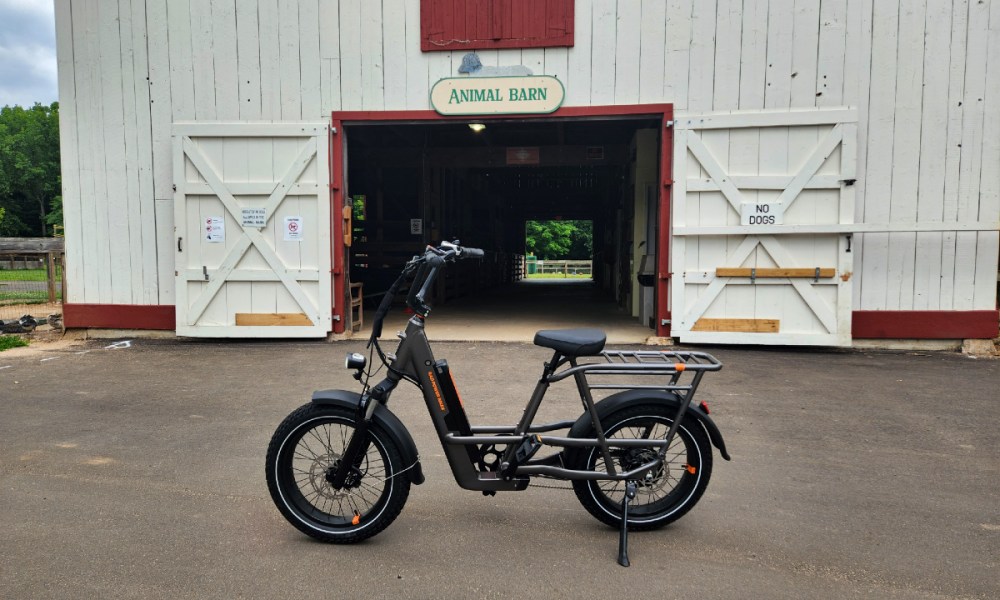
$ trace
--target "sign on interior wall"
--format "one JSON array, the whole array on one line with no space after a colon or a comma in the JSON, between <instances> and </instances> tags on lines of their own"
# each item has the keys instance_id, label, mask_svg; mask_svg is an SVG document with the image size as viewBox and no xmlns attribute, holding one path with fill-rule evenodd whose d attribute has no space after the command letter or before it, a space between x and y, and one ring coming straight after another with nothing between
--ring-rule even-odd
<instances>
[{"instance_id":1,"label":"sign on interior wall","mask_svg":"<svg viewBox=\"0 0 1000 600\"><path fill-rule=\"evenodd\" d=\"M528 76L524 77L465 77L440 79L432 88L430 96L432 107L441 115L537 114L552 113L561 106L565 96L564 86L557 78L550 76Z\"/></svg>"}]
</instances>

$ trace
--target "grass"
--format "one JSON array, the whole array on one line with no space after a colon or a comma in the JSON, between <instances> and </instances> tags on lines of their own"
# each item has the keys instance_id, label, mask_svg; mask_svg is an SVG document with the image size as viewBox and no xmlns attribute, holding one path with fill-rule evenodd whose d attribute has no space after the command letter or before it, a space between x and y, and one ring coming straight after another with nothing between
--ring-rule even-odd
<instances>
[{"instance_id":1,"label":"grass","mask_svg":"<svg viewBox=\"0 0 1000 600\"><path fill-rule=\"evenodd\" d=\"M7 335L0 335L0 352L10 349L18 347L28 346L30 344L25 340L19 336Z\"/></svg>"},{"instance_id":2,"label":"grass","mask_svg":"<svg viewBox=\"0 0 1000 600\"><path fill-rule=\"evenodd\" d=\"M573 274L565 275L561 273L535 273L533 274L527 274L526 277L530 279L592 279L592 274Z\"/></svg>"},{"instance_id":3,"label":"grass","mask_svg":"<svg viewBox=\"0 0 1000 600\"><path fill-rule=\"evenodd\" d=\"M8 269L0 269L0 281L47 281L46 269L18 269L14 270ZM61 278L61 268L57 266L56 273L57 279Z\"/></svg>"},{"instance_id":4,"label":"grass","mask_svg":"<svg viewBox=\"0 0 1000 600\"><path fill-rule=\"evenodd\" d=\"M19 291L15 292L0 292L0 305L5 304L34 304L47 303L49 297L47 291ZM56 297L58 302L61 298L61 294L57 292Z\"/></svg>"}]
</instances>

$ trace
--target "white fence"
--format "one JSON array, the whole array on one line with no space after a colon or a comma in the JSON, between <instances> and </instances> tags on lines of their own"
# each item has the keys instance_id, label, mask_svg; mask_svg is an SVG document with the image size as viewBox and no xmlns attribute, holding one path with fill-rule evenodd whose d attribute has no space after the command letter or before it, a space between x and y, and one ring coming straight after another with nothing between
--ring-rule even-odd
<instances>
[{"instance_id":1,"label":"white fence","mask_svg":"<svg viewBox=\"0 0 1000 600\"><path fill-rule=\"evenodd\" d=\"M537 260L532 257L527 257L525 264L526 274L531 275L546 275L554 277L564 277L584 275L592 275L592 260Z\"/></svg>"}]
</instances>

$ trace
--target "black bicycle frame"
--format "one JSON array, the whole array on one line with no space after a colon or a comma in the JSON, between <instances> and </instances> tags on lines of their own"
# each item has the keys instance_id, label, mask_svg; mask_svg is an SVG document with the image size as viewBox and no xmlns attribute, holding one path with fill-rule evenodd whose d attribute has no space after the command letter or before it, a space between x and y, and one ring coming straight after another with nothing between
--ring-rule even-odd
<instances>
[{"instance_id":1,"label":"black bicycle frame","mask_svg":"<svg viewBox=\"0 0 1000 600\"><path fill-rule=\"evenodd\" d=\"M431 309L424 300L438 270L446 262L441 256L428 254L417 270L407 302L415 314L409 321L394 356L383 357L388 367L387 377L362 395L357 411L358 425L331 480L334 489L341 487L349 470L368 442L367 430L376 402L387 403L392 392L402 379L409 379L419 386L455 479L462 488L487 492L522 490L526 488L532 475L568 480L601 480L636 481L652 475L663 463L667 449L686 413L693 412L723 456L728 459L721 437L711 420L698 409L691 407L691 400L704 372L721 368L721 363L707 354L696 352L603 352L600 356L605 362L579 364L577 357L563 355L556 351L540 377L519 422L513 426L472 426L469 422L447 362L435 359L425 333L424 322ZM664 399L677 405L675 416L667 434L661 439L607 439L602 429L599 411L591 392L595 388L635 390L657 390L646 397ZM570 376L574 378L585 413L579 420L534 425L533 421L549 386ZM569 470L563 462L568 448L599 448L607 471ZM588 374L607 375L635 375L666 374L670 379L666 385L590 385L586 378ZM611 448L654 448L658 452L647 462L624 472L616 470ZM533 454L543 446L563 448L559 453L532 460ZM484 460L487 448L496 457L498 445L505 447L497 464L487 465ZM372 330L379 331L388 304L384 301ZM592 429L596 437L590 438L572 435L575 428L579 434L582 426ZM688 385L681 385L678 380L686 369L694 375ZM570 436L538 435L570 428ZM377 344L377 335L373 334L371 342Z\"/></svg>"},{"instance_id":2,"label":"black bicycle frame","mask_svg":"<svg viewBox=\"0 0 1000 600\"><path fill-rule=\"evenodd\" d=\"M610 441L605 438L593 398L585 379L585 368L578 366L575 359L556 352L545 368L518 424L514 426L495 426L475 427L470 425L446 360L435 360L425 333L423 316L414 315L409 321L385 380L376 385L367 400L363 397L359 412L371 413L369 402L387 402L392 391L405 375L417 380L456 482L464 489L485 491L509 491L526 489L531 475L540 475L562 479L623 480L638 480L661 465L662 455L628 472L617 472L610 451L611 447L633 447L656 448L664 452L675 430L671 430L665 439L618 439ZM542 436L537 434L571 428L577 421L562 421L535 426L533 420L550 384L570 376L574 378L597 438ZM519 453L530 456L540 445L562 447L599 447L609 471L585 471L568 469L563 466L561 453L536 460L519 459ZM486 470L482 468L481 445L506 445L500 469ZM351 450L362 450L363 440L355 446L353 437L344 454L344 468L351 464ZM366 427L358 427L355 437L365 435ZM557 368L568 363L571 367L556 375ZM680 416L687 410L688 399L678 410Z\"/></svg>"}]
</instances>

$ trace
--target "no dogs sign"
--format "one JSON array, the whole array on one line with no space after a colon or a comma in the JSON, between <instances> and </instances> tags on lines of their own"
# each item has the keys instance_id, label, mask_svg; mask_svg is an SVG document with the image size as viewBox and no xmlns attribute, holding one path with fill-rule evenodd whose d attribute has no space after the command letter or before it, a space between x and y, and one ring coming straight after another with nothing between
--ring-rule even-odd
<instances>
[{"instance_id":1,"label":"no dogs sign","mask_svg":"<svg viewBox=\"0 0 1000 600\"><path fill-rule=\"evenodd\" d=\"M303 229L302 218L298 216L290 216L284 218L284 241L302 242Z\"/></svg>"}]
</instances>

